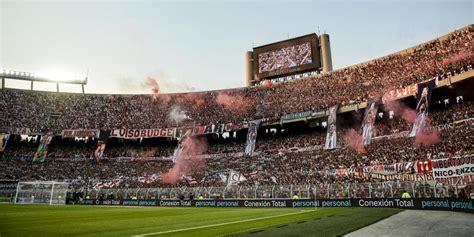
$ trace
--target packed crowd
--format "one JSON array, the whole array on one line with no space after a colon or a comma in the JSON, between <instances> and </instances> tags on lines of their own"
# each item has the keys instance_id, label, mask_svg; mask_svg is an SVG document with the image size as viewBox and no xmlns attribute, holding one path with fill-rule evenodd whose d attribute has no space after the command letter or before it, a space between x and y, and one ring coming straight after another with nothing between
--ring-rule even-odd
<instances>
[{"instance_id":1,"label":"packed crowd","mask_svg":"<svg viewBox=\"0 0 474 237\"><path fill-rule=\"evenodd\" d=\"M121 177L120 187L169 187L192 186L226 186L220 175L232 170L241 173L248 179L240 185L308 184L312 184L375 181L373 177L350 175L330 175L335 169L364 167L379 164L390 164L456 155L474 154L472 144L474 129L471 122L445 128L441 133L441 143L425 146L415 146L412 139L404 137L388 139L376 139L367 148L367 153L359 153L344 143L344 133L350 127L340 126L339 137L340 144L338 150L322 151L321 146L324 142L325 132L324 128L289 128L285 131L273 132L264 128L260 131L256 149L258 155L249 157L242 154L245 139L219 139L215 141L209 137L209 147L204 153L218 154L204 159L206 168L188 173L191 179L185 179L173 185L163 184L158 180L149 183L141 181L140 177L149 177L154 174L160 176L173 166L171 159L149 159L153 157L170 157L177 143L162 141L157 141L162 145L152 145L145 142L120 140L110 141L106 153L108 157L130 156L138 159L125 161L113 160L97 165L92 164L88 158L92 156L96 140L78 141L71 139L52 141L50 155L45 163L33 163L29 160L15 159L15 156L31 156L37 147L37 143L30 141L14 141L6 151L4 160L0 162L0 179L29 180L72 180L78 188L92 188L100 180L109 180ZM474 118L474 106L470 100L434 110L430 115L433 119L433 126L441 125L461 120ZM378 118L375 127L380 131L391 131L384 135L395 133L403 130L393 130L393 124L407 123L396 119ZM313 148L304 150L292 149L294 148ZM222 157L227 154L235 154L228 157Z\"/></svg>"},{"instance_id":2,"label":"packed crowd","mask_svg":"<svg viewBox=\"0 0 474 237\"><path fill-rule=\"evenodd\" d=\"M287 150L296 147L318 146L324 143L325 135L325 127L319 127L310 129L304 124L302 128L295 130L294 127L289 129L263 129L259 134L256 150L274 153L278 153L279 150ZM167 157L171 156L176 145L176 141L171 141L161 138L154 139L136 140L118 139L109 139L106 150L105 157L131 157L146 160L152 157ZM72 138L68 139L63 139L57 136L50 145L48 157L51 159L64 158L91 158L96 147L97 140L91 139L85 139L77 140ZM434 108L430 115L432 126L447 124L464 119L474 118L474 104L470 101L447 106L439 106ZM38 147L38 142L36 137L31 137L21 140L21 136L13 136L9 143L9 148L5 152L5 157L17 160L31 160ZM373 133L374 137L392 134L402 131L406 131L411 128L411 124L401 118L399 114L394 114L392 118L389 118L389 112L380 111ZM242 152L246 140L241 137L237 138L232 137L225 139L215 139L209 138L207 142L206 154L218 154ZM339 133L340 143L344 144L344 136L347 126L341 125ZM353 113L352 117L360 117L363 113L363 111ZM300 124L295 127L301 127ZM358 123L355 127L359 127Z\"/></svg>"},{"instance_id":3,"label":"packed crowd","mask_svg":"<svg viewBox=\"0 0 474 237\"><path fill-rule=\"evenodd\" d=\"M192 93L168 94L160 94L155 98L148 95L88 95L8 90L1 90L0 95L0 126L5 127L19 127L61 129L78 129L149 128L174 127L180 125L181 120L173 116L177 111L201 125L232 122L236 124L262 117L267 118L292 113L312 110L318 111L335 104L345 105L365 101L370 97L381 95L390 89L404 87L437 76L441 79L472 69L474 61L473 46L474 26L470 25L443 38L437 39L400 53L373 60L366 63L311 77L278 84L268 87L256 87Z\"/></svg>"},{"instance_id":4,"label":"packed crowd","mask_svg":"<svg viewBox=\"0 0 474 237\"><path fill-rule=\"evenodd\" d=\"M207 169L188 173L196 183L191 183L185 179L173 185L163 184L157 181L147 184L140 182L139 177L146 177L154 174L160 176L168 171L173 165L172 160L149 160L143 159L131 161L112 161L103 163L99 165L93 165L87 160L78 160L50 159L44 163L34 163L16 160L4 161L0 162L0 179L31 180L75 180L83 185L89 185L89 189L100 180L109 180L124 177L121 187L168 187L191 186L225 186L219 175L224 174L229 170L237 171L246 177L247 181L241 183L242 186L258 183L259 185L292 184L296 185L305 184L348 182L360 182L375 181L369 177L328 175L329 171L341 168L352 168L368 166L376 164L392 164L407 161L425 160L429 158L445 157L447 154L458 155L472 154L473 150L472 143L474 131L472 125L445 130L441 143L424 147L413 146L413 139L401 138L374 141L367 149L367 154L359 154L350 147L343 147L330 151L315 150L296 152L287 151L274 154L263 153L250 157L240 156L224 158L218 156L205 159Z\"/></svg>"}]
</instances>

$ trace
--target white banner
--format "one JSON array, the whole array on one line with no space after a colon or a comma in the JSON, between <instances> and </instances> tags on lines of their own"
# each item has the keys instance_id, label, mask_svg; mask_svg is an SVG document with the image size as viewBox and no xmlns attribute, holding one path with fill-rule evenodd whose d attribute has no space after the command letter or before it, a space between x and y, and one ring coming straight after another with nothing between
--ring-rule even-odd
<instances>
[{"instance_id":1,"label":"white banner","mask_svg":"<svg viewBox=\"0 0 474 237\"><path fill-rule=\"evenodd\" d=\"M471 156L458 157L439 159L431 160L432 162L433 177L436 179L448 178L466 176L470 175L474 175L474 156L470 155Z\"/></svg>"},{"instance_id":2,"label":"white banner","mask_svg":"<svg viewBox=\"0 0 474 237\"><path fill-rule=\"evenodd\" d=\"M175 132L175 128L163 128L161 129L118 129L112 130L109 137L113 137L129 139L147 138L158 137L174 137Z\"/></svg>"}]
</instances>

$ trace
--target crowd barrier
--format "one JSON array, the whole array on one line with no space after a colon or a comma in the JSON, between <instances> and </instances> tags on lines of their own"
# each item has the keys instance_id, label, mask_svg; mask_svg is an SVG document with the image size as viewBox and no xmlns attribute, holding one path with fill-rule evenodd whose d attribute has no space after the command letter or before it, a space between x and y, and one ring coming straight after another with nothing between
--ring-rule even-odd
<instances>
[{"instance_id":1,"label":"crowd barrier","mask_svg":"<svg viewBox=\"0 0 474 237\"><path fill-rule=\"evenodd\" d=\"M134 197L141 200L179 200L181 195L193 194L196 196L201 195L207 199L212 199L216 197L220 197L224 199L287 199L296 194L302 199L327 199L350 198L396 198L400 197L404 191L408 191L413 198L455 198L465 185L462 185L461 179L457 179L455 184L447 184L434 181L390 181L366 183L319 184L291 185L270 185L240 186L194 187L154 188L123 188L93 189L85 190L85 198L88 194L91 199L102 197L110 199L131 199Z\"/></svg>"},{"instance_id":2,"label":"crowd barrier","mask_svg":"<svg viewBox=\"0 0 474 237\"><path fill-rule=\"evenodd\" d=\"M356 198L352 199L300 199L296 200L290 199L276 199L254 200L250 199L246 200L242 199L236 200L109 200L87 199L80 202L85 205L103 205L126 206L148 206L171 207L236 207L259 208L300 208L304 207L308 208L344 207L349 208L353 207L374 208L380 207L383 208L394 208L424 210L441 210L456 211L474 213L473 203L472 199L433 198L415 198L411 199L391 198L375 199Z\"/></svg>"}]
</instances>

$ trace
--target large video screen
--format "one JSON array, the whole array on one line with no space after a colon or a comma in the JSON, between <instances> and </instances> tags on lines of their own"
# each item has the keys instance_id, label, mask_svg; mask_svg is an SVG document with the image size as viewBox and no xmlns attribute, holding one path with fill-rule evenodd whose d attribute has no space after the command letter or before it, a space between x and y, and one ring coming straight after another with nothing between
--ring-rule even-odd
<instances>
[{"instance_id":1,"label":"large video screen","mask_svg":"<svg viewBox=\"0 0 474 237\"><path fill-rule=\"evenodd\" d=\"M313 34L304 36L259 47L254 48L254 67L255 79L259 80L264 78L268 78L282 76L320 68L320 59L318 47L318 39L316 34Z\"/></svg>"},{"instance_id":2,"label":"large video screen","mask_svg":"<svg viewBox=\"0 0 474 237\"><path fill-rule=\"evenodd\" d=\"M289 68L312 63L311 43L305 43L276 50L259 54L258 57L259 64L258 73L272 71L283 68Z\"/></svg>"}]
</instances>

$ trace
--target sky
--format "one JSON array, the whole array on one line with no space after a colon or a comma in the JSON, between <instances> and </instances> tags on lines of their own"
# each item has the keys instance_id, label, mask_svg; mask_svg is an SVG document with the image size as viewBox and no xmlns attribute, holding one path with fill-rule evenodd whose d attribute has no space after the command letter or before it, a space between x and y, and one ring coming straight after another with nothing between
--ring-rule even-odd
<instances>
[{"instance_id":1,"label":"sky","mask_svg":"<svg viewBox=\"0 0 474 237\"><path fill-rule=\"evenodd\" d=\"M428 1L221 1L21 1L0 0L0 69L34 72L63 72L76 75L88 75L88 83L85 87L86 93L151 93L151 87L145 83L149 75L157 79L162 92L176 92L210 90L240 87L245 86L245 52L257 46L312 33L326 33L330 34L333 65L335 69L353 65L405 49L432 39L473 23L474 5L472 0ZM50 83L35 83L35 90L55 90L57 85ZM6 87L29 88L29 83L8 80ZM60 85L61 90L79 92L81 87L75 85Z\"/></svg>"}]
</instances>

